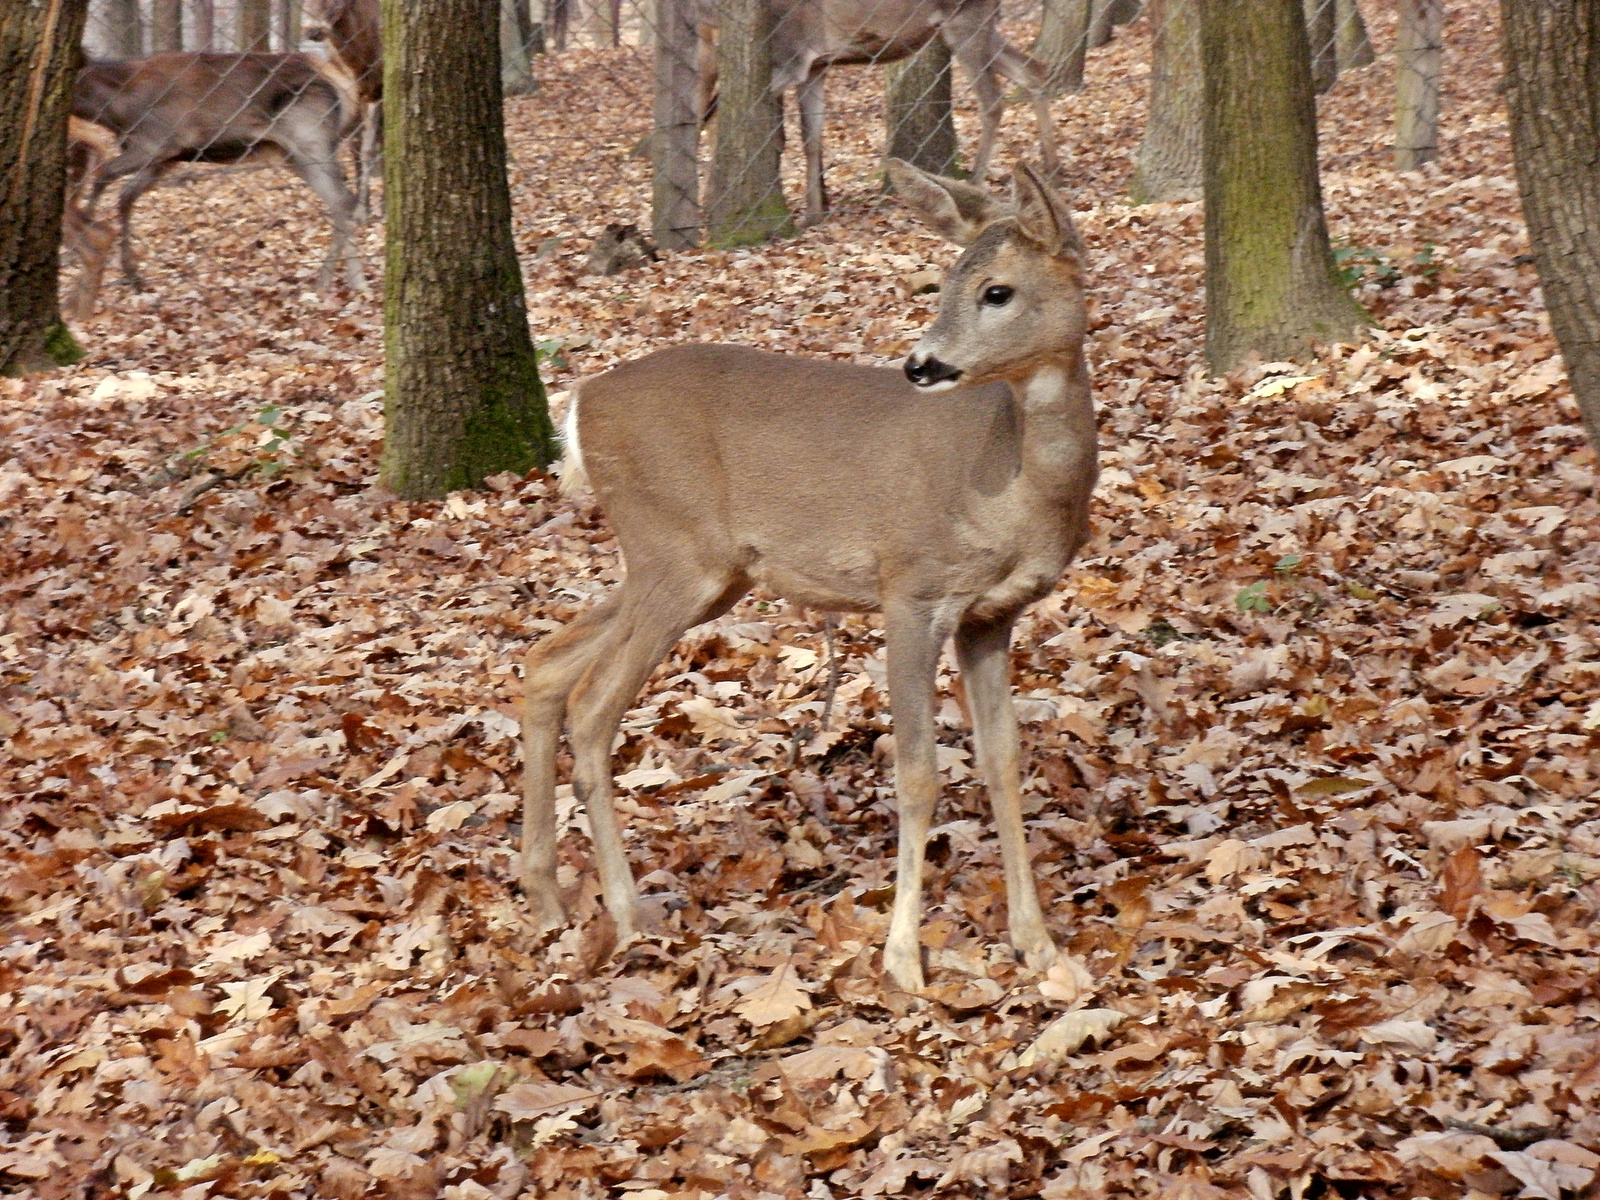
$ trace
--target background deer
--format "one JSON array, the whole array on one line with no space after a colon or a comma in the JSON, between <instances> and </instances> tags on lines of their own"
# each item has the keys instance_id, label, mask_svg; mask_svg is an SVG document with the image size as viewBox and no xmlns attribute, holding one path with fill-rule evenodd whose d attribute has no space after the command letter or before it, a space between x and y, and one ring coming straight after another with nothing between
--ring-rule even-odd
<instances>
[{"instance_id":1,"label":"background deer","mask_svg":"<svg viewBox=\"0 0 1600 1200\"><path fill-rule=\"evenodd\" d=\"M356 156L356 220L364 224L370 214L370 183L381 155L383 78L381 23L378 0L307 0L304 10L307 18L305 37L328 45L332 64L346 73L359 105L360 136Z\"/></svg>"},{"instance_id":2,"label":"background deer","mask_svg":"<svg viewBox=\"0 0 1600 1200\"><path fill-rule=\"evenodd\" d=\"M352 290L366 287L354 242L353 201L336 158L348 111L336 85L322 74L317 63L304 54L168 53L130 61L91 62L80 71L75 87L73 116L111 129L119 140L121 152L103 167L91 195L90 210L103 188L116 179L129 177L118 198L123 273L135 290L142 288L131 246L131 212L138 198L175 164L189 162L277 161L289 166L325 204L334 231L329 253L320 273L320 286L326 289L341 258Z\"/></svg>"},{"instance_id":3,"label":"background deer","mask_svg":"<svg viewBox=\"0 0 1600 1200\"><path fill-rule=\"evenodd\" d=\"M830 66L891 63L909 57L940 36L968 75L979 101L980 137L971 176L981 183L987 172L1004 107L1001 76L1028 91L1037 119L1040 153L1047 179L1057 172L1059 160L1045 87L1045 67L1006 41L999 31L999 0L773 0L775 28L772 46L772 92L795 90L800 119L807 180L804 224L822 221L828 206L822 155L825 73ZM702 96L713 92L715 80L715 55L702 54L702 70L711 76L702 82Z\"/></svg>"},{"instance_id":4,"label":"background deer","mask_svg":"<svg viewBox=\"0 0 1600 1200\"><path fill-rule=\"evenodd\" d=\"M116 230L110 223L93 219L87 198L95 192L100 172L119 152L115 135L107 128L69 116L68 129L67 181L63 207L62 244L79 259L80 270L67 305L67 314L80 323L93 315L106 261L116 240Z\"/></svg>"},{"instance_id":5,"label":"background deer","mask_svg":"<svg viewBox=\"0 0 1600 1200\"><path fill-rule=\"evenodd\" d=\"M1049 592L1086 536L1089 497L1096 477L1096 425L1083 352L1085 258L1068 208L1033 169L1020 167L1014 177L1014 208L997 203L981 189L894 162L889 175L902 198L929 226L967 249L945 276L939 314L900 371L778 355L738 346L690 345L654 353L581 384L569 415L569 454L581 464L617 533L627 577L611 595L529 652L526 671L524 888L544 928L566 921L556 874L555 763L563 716L570 726L574 792L587 807L605 902L624 938L635 930L636 890L614 811L610 751L622 717L653 669L686 629L723 613L754 585L826 611L883 611L900 817L897 891L883 959L890 975L908 991L923 986L919 938L924 847L940 789L935 757L935 674L943 642L953 636L972 714L978 763L991 793L1004 864L1012 944L1037 968L1054 959L1025 845L1019 781L1020 746L1009 683L1008 635L1020 610Z\"/></svg>"}]
</instances>

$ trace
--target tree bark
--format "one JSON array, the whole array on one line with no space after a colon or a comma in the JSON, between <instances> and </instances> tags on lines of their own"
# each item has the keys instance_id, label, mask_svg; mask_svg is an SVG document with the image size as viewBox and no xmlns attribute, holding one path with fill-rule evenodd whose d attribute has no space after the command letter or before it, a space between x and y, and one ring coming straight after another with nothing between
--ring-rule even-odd
<instances>
[{"instance_id":1,"label":"tree bark","mask_svg":"<svg viewBox=\"0 0 1600 1200\"><path fill-rule=\"evenodd\" d=\"M1372 64L1376 58L1358 0L1336 0L1336 48L1337 68L1340 73Z\"/></svg>"},{"instance_id":2,"label":"tree bark","mask_svg":"<svg viewBox=\"0 0 1600 1200\"><path fill-rule=\"evenodd\" d=\"M1524 213L1552 327L1561 348L1572 390L1592 443L1600 448L1600 0L1501 0L1501 13L1506 92L1509 107L1512 143Z\"/></svg>"},{"instance_id":3,"label":"tree bark","mask_svg":"<svg viewBox=\"0 0 1600 1200\"><path fill-rule=\"evenodd\" d=\"M238 0L235 16L235 48L241 52L260 52L269 50L270 12L270 0Z\"/></svg>"},{"instance_id":4,"label":"tree bark","mask_svg":"<svg viewBox=\"0 0 1600 1200\"><path fill-rule=\"evenodd\" d=\"M546 0L546 23L550 37L558 53L564 52L567 47L570 29L572 5L573 0Z\"/></svg>"},{"instance_id":5,"label":"tree bark","mask_svg":"<svg viewBox=\"0 0 1600 1200\"><path fill-rule=\"evenodd\" d=\"M286 52L292 52L296 50L301 40L302 20L302 0L274 0L274 19L279 50ZM155 0L158 4L164 0Z\"/></svg>"},{"instance_id":6,"label":"tree bark","mask_svg":"<svg viewBox=\"0 0 1600 1200\"><path fill-rule=\"evenodd\" d=\"M215 0L193 0L193 48L200 50L213 50L216 45Z\"/></svg>"},{"instance_id":7,"label":"tree bark","mask_svg":"<svg viewBox=\"0 0 1600 1200\"><path fill-rule=\"evenodd\" d=\"M1137 18L1142 8L1140 0L1094 0L1088 29L1087 48L1098 48L1110 42L1116 25L1125 24Z\"/></svg>"},{"instance_id":8,"label":"tree bark","mask_svg":"<svg viewBox=\"0 0 1600 1200\"><path fill-rule=\"evenodd\" d=\"M151 11L151 47L153 53L181 51L183 47L182 26L182 0L152 0Z\"/></svg>"},{"instance_id":9,"label":"tree bark","mask_svg":"<svg viewBox=\"0 0 1600 1200\"><path fill-rule=\"evenodd\" d=\"M935 37L913 56L886 66L886 103L889 156L899 158L936 175L950 176L956 169L958 144L953 119L951 52L942 38Z\"/></svg>"},{"instance_id":10,"label":"tree bark","mask_svg":"<svg viewBox=\"0 0 1600 1200\"><path fill-rule=\"evenodd\" d=\"M673 250L692 248L698 244L700 223L698 146L700 129L699 33L695 0L657 0L655 29L654 114L652 201L652 231L659 248Z\"/></svg>"},{"instance_id":11,"label":"tree bark","mask_svg":"<svg viewBox=\"0 0 1600 1200\"><path fill-rule=\"evenodd\" d=\"M1202 128L1204 105L1204 85L1199 26L1199 0L1154 0L1150 9L1154 31L1149 106L1145 135L1137 155L1137 169L1129 190L1134 204L1199 199L1203 190Z\"/></svg>"},{"instance_id":12,"label":"tree bark","mask_svg":"<svg viewBox=\"0 0 1600 1200\"><path fill-rule=\"evenodd\" d=\"M1053 94L1076 92L1084 87L1084 68L1093 0L1044 0L1040 31L1032 53L1047 69L1047 89Z\"/></svg>"},{"instance_id":13,"label":"tree bark","mask_svg":"<svg viewBox=\"0 0 1600 1200\"><path fill-rule=\"evenodd\" d=\"M1371 321L1340 283L1330 251L1318 177L1316 111L1300 0L1204 0L1200 7L1204 82L1205 246L1208 361L1214 373L1230 371L1253 352L1270 361L1303 355L1312 341L1343 341Z\"/></svg>"},{"instance_id":14,"label":"tree bark","mask_svg":"<svg viewBox=\"0 0 1600 1200\"><path fill-rule=\"evenodd\" d=\"M1310 53L1311 73L1314 91L1318 94L1325 93L1332 88L1338 77L1337 45L1336 0L1303 0L1303 13Z\"/></svg>"},{"instance_id":15,"label":"tree bark","mask_svg":"<svg viewBox=\"0 0 1600 1200\"><path fill-rule=\"evenodd\" d=\"M527 322L523 286L512 231L498 65L498 11L480 0L383 0L386 255L385 262L386 436L380 468L380 482L403 497L435 497L480 484L485 477L507 470L522 473L552 461L554 439Z\"/></svg>"},{"instance_id":16,"label":"tree bark","mask_svg":"<svg viewBox=\"0 0 1600 1200\"><path fill-rule=\"evenodd\" d=\"M537 83L532 73L527 44L527 30L523 27L519 0L500 0L499 35L501 58L501 87L504 95L523 95L536 91Z\"/></svg>"},{"instance_id":17,"label":"tree bark","mask_svg":"<svg viewBox=\"0 0 1600 1200\"><path fill-rule=\"evenodd\" d=\"M91 26L92 32L91 41L104 48L104 52L113 58L124 59L138 58L144 55L144 24L138 0L105 0L99 7Z\"/></svg>"},{"instance_id":18,"label":"tree bark","mask_svg":"<svg viewBox=\"0 0 1600 1200\"><path fill-rule=\"evenodd\" d=\"M1437 151L1442 52L1443 0L1398 0L1399 20L1396 53L1395 170L1413 171L1435 158Z\"/></svg>"},{"instance_id":19,"label":"tree bark","mask_svg":"<svg viewBox=\"0 0 1600 1200\"><path fill-rule=\"evenodd\" d=\"M783 134L781 97L772 93L770 51L774 19L768 0L719 0L717 135L710 180L707 208L708 244L720 248L754 244L792 232L793 225L782 191L779 175Z\"/></svg>"},{"instance_id":20,"label":"tree bark","mask_svg":"<svg viewBox=\"0 0 1600 1200\"><path fill-rule=\"evenodd\" d=\"M14 3L0 6L0 374L14 375L45 371L79 360L83 353L60 317L58 275L66 165L66 130L87 10L87 0L50 0L39 4Z\"/></svg>"}]
</instances>

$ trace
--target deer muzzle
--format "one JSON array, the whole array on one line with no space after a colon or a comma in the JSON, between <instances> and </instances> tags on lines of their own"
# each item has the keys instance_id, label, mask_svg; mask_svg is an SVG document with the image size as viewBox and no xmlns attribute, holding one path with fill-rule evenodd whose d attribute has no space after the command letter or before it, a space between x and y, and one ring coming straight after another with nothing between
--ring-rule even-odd
<instances>
[{"instance_id":1,"label":"deer muzzle","mask_svg":"<svg viewBox=\"0 0 1600 1200\"><path fill-rule=\"evenodd\" d=\"M908 380L919 389L930 390L941 390L955 385L963 373L961 368L955 367L931 355L922 355L914 352L907 358L903 369Z\"/></svg>"}]
</instances>

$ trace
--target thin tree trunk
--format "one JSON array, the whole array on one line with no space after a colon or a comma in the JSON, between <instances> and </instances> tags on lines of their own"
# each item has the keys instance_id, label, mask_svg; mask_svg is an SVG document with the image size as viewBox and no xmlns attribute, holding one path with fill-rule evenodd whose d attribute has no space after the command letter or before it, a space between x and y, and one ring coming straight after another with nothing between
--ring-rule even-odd
<instances>
[{"instance_id":1,"label":"thin tree trunk","mask_svg":"<svg viewBox=\"0 0 1600 1200\"><path fill-rule=\"evenodd\" d=\"M614 45L616 33L611 0L587 0L589 7L587 26L590 44L597 48Z\"/></svg>"},{"instance_id":2,"label":"thin tree trunk","mask_svg":"<svg viewBox=\"0 0 1600 1200\"><path fill-rule=\"evenodd\" d=\"M1395 170L1413 171L1435 158L1437 151L1442 54L1443 0L1398 0L1399 23L1396 51Z\"/></svg>"},{"instance_id":3,"label":"thin tree trunk","mask_svg":"<svg viewBox=\"0 0 1600 1200\"><path fill-rule=\"evenodd\" d=\"M1332 88L1338 78L1336 0L1303 0L1303 12L1310 52L1311 72L1314 91L1322 95Z\"/></svg>"},{"instance_id":4,"label":"thin tree trunk","mask_svg":"<svg viewBox=\"0 0 1600 1200\"><path fill-rule=\"evenodd\" d=\"M296 51L301 39L302 15L301 0L274 0L276 33L279 49L285 52Z\"/></svg>"},{"instance_id":5,"label":"thin tree trunk","mask_svg":"<svg viewBox=\"0 0 1600 1200\"><path fill-rule=\"evenodd\" d=\"M152 0L151 11L151 47L153 53L181 51L183 47L182 26L182 0Z\"/></svg>"},{"instance_id":6,"label":"thin tree trunk","mask_svg":"<svg viewBox=\"0 0 1600 1200\"><path fill-rule=\"evenodd\" d=\"M654 134L651 143L653 164L652 229L656 243L663 249L689 249L698 244L700 223L698 153L700 122L699 34L695 0L657 0L655 29Z\"/></svg>"},{"instance_id":7,"label":"thin tree trunk","mask_svg":"<svg viewBox=\"0 0 1600 1200\"><path fill-rule=\"evenodd\" d=\"M1337 68L1340 73L1372 64L1376 58L1358 0L1336 0L1336 48Z\"/></svg>"},{"instance_id":8,"label":"thin tree trunk","mask_svg":"<svg viewBox=\"0 0 1600 1200\"><path fill-rule=\"evenodd\" d=\"M138 0L105 0L96 14L94 40L105 47L107 53L116 58L127 59L142 57L145 53L143 18Z\"/></svg>"},{"instance_id":9,"label":"thin tree trunk","mask_svg":"<svg viewBox=\"0 0 1600 1200\"><path fill-rule=\"evenodd\" d=\"M1213 372L1229 372L1253 352L1270 361L1303 355L1311 342L1346 340L1370 321L1340 283L1329 246L1318 177L1316 111L1300 0L1202 0L1201 9L1205 111L1204 122L1207 355Z\"/></svg>"},{"instance_id":10,"label":"thin tree trunk","mask_svg":"<svg viewBox=\"0 0 1600 1200\"><path fill-rule=\"evenodd\" d=\"M1204 105L1204 87L1199 24L1199 0L1153 0L1151 9L1154 31L1149 106L1145 135L1137 154L1137 168L1129 191L1134 204L1199 199L1203 190L1202 128Z\"/></svg>"},{"instance_id":11,"label":"thin tree trunk","mask_svg":"<svg viewBox=\"0 0 1600 1200\"><path fill-rule=\"evenodd\" d=\"M1032 55L1047 67L1047 88L1053 94L1076 92L1083 89L1085 58L1093 0L1044 0L1040 31Z\"/></svg>"},{"instance_id":12,"label":"thin tree trunk","mask_svg":"<svg viewBox=\"0 0 1600 1200\"><path fill-rule=\"evenodd\" d=\"M66 166L66 130L87 10L87 0L50 0L40 4L0 4L0 375L17 375L49 370L81 359L83 353L63 322L59 311L58 276Z\"/></svg>"},{"instance_id":13,"label":"thin tree trunk","mask_svg":"<svg viewBox=\"0 0 1600 1200\"><path fill-rule=\"evenodd\" d=\"M554 440L527 320L522 280L513 239L498 65L499 12L478 0L383 0L386 255L385 262L386 437L379 471L382 484L404 497L431 497L479 485L486 476L544 466L553 458Z\"/></svg>"},{"instance_id":14,"label":"thin tree trunk","mask_svg":"<svg viewBox=\"0 0 1600 1200\"><path fill-rule=\"evenodd\" d=\"M530 65L525 34L518 12L519 0L500 0L499 13L499 35L501 58L501 86L504 95L522 95L532 93L537 87Z\"/></svg>"},{"instance_id":15,"label":"thin tree trunk","mask_svg":"<svg viewBox=\"0 0 1600 1200\"><path fill-rule=\"evenodd\" d=\"M717 135L709 185L708 212L708 243L720 248L759 243L793 230L779 175L783 133L781 97L772 93L770 51L774 19L768 0L719 0Z\"/></svg>"},{"instance_id":16,"label":"thin tree trunk","mask_svg":"<svg viewBox=\"0 0 1600 1200\"><path fill-rule=\"evenodd\" d=\"M241 52L257 52L270 50L269 38L270 22L270 0L238 0L235 16L235 48Z\"/></svg>"},{"instance_id":17,"label":"thin tree trunk","mask_svg":"<svg viewBox=\"0 0 1600 1200\"><path fill-rule=\"evenodd\" d=\"M1524 213L1552 327L1560 345L1572 390L1592 443L1600 447L1600 29L1600 0L1501 0L1503 55L1513 148Z\"/></svg>"},{"instance_id":18,"label":"thin tree trunk","mask_svg":"<svg viewBox=\"0 0 1600 1200\"><path fill-rule=\"evenodd\" d=\"M215 0L192 0L193 28L192 47L199 50L213 50L216 46Z\"/></svg>"},{"instance_id":19,"label":"thin tree trunk","mask_svg":"<svg viewBox=\"0 0 1600 1200\"><path fill-rule=\"evenodd\" d=\"M546 23L557 53L564 52L567 47L570 30L572 4L574 0L546 0Z\"/></svg>"},{"instance_id":20,"label":"thin tree trunk","mask_svg":"<svg viewBox=\"0 0 1600 1200\"><path fill-rule=\"evenodd\" d=\"M886 66L886 105L888 129L888 154L934 174L950 176L956 168L958 146L953 119L951 52L942 38L934 37L913 56Z\"/></svg>"}]
</instances>

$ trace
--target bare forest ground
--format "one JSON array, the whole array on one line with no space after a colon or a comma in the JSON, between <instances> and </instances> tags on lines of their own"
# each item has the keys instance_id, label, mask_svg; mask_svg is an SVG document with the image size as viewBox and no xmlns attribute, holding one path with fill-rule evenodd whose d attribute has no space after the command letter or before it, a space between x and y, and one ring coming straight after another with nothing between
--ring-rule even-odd
<instances>
[{"instance_id":1,"label":"bare forest ground","mask_svg":"<svg viewBox=\"0 0 1600 1200\"><path fill-rule=\"evenodd\" d=\"M138 221L153 290L110 288L80 368L3 389L0 847L0 1189L13 1195L710 1197L948 1195L1234 1197L1591 1195L1600 1146L1600 998L1597 983L1600 524L1593 470L1525 256L1488 0L1451 3L1442 158L1422 176L1392 175L1387 150L1392 59L1345 77L1322 103L1326 205L1382 328L1367 345L1213 383L1201 376L1200 208L1121 203L1141 125L1148 30L1139 24L1091 56L1089 89L1056 105L1094 268L1092 354L1105 453L1093 541L1056 593L1021 624L1014 654L1037 871L1065 962L1044 979L1017 965L1005 944L1001 876L953 679L942 677L948 800L933 846L927 997L900 995L878 975L895 832L879 632L868 618L843 622L832 728L817 731L829 666L817 615L760 597L682 643L629 716L620 755L631 851L656 928L615 953L576 812L562 850L581 921L554 942L534 936L515 888L518 655L619 577L604 516L534 477L424 505L376 495L381 333L375 301L306 293L327 234L308 192L281 172L204 179L149 196ZM647 167L626 153L649 123L648 54L628 49L540 61L542 92L509 104L516 218L536 333L566 341L552 388L658 345L713 337L869 361L902 355L938 297L907 295L907 277L953 257L878 192L879 82L866 72L835 74L829 140L838 215L825 227L756 251L681 255L611 280L576 276L588 242L608 221L646 218ZM1012 110L1002 164L1030 149L1026 110Z\"/></svg>"}]
</instances>

